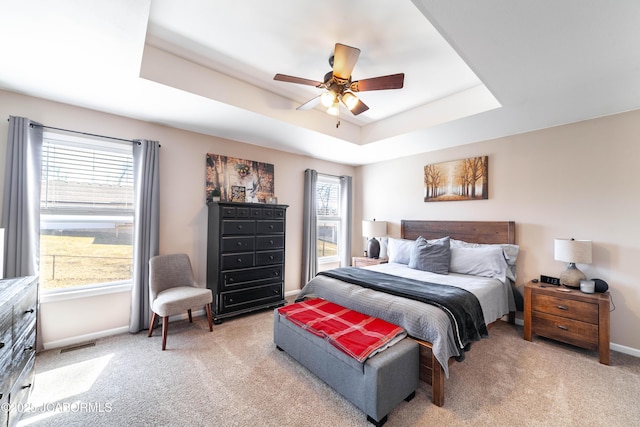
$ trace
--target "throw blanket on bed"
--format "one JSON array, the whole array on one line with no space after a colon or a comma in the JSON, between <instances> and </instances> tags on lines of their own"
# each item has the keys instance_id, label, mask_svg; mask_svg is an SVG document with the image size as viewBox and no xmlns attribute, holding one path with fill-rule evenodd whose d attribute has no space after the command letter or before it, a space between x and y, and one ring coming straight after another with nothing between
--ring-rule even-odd
<instances>
[{"instance_id":1,"label":"throw blanket on bed","mask_svg":"<svg viewBox=\"0 0 640 427\"><path fill-rule=\"evenodd\" d=\"M467 350L472 342L480 340L482 336L488 335L481 306L475 295L463 289L453 286L424 282L369 270L351 267L343 267L317 273L323 275L371 289L402 297L408 298L436 306L442 309L450 317L459 348Z\"/></svg>"},{"instance_id":2,"label":"throw blanket on bed","mask_svg":"<svg viewBox=\"0 0 640 427\"><path fill-rule=\"evenodd\" d=\"M385 348L398 339L404 338L406 334L404 329L380 319L351 310L320 298L316 298L279 308L278 312L292 322L315 335L327 340L338 349L362 363L369 357Z\"/></svg>"}]
</instances>

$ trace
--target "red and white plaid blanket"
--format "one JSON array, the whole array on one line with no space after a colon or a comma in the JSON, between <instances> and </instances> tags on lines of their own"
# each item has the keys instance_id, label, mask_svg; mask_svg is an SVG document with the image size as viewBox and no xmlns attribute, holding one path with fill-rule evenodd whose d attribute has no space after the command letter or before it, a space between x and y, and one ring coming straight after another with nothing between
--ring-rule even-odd
<instances>
[{"instance_id":1,"label":"red and white plaid blanket","mask_svg":"<svg viewBox=\"0 0 640 427\"><path fill-rule=\"evenodd\" d=\"M388 345L397 338L402 338L407 335L404 329L378 318L372 317L319 298L304 301L279 308L278 312L295 324L317 336L324 338L337 348L360 362L364 361L371 355Z\"/></svg>"}]
</instances>

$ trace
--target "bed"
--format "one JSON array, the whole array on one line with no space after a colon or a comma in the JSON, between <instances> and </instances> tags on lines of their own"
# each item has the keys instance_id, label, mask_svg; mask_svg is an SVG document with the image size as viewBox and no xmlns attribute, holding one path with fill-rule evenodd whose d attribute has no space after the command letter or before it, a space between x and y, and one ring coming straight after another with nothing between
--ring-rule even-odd
<instances>
[{"instance_id":1,"label":"bed","mask_svg":"<svg viewBox=\"0 0 640 427\"><path fill-rule=\"evenodd\" d=\"M513 287L518 248L515 242L515 221L435 221L401 220L401 239L389 239L390 263L366 267L374 277L378 273L402 277L398 282L416 280L449 285L465 289L476 296L482 311L481 315L486 326L507 317L510 322L515 321L515 304L513 294ZM320 297L353 310L383 319L405 328L411 338L418 342L420 349L420 379L431 385L433 404L444 406L445 390L445 379L454 360L462 361L469 346L460 340L459 325L446 309L402 296L389 294L386 290L351 282L339 276L334 276L329 272L322 272L303 287L296 300ZM425 271L413 261L411 268L399 255L406 250L418 240L438 244L445 240L450 250L452 272L441 274ZM488 254L494 257L498 253L504 256L505 268L495 267L496 272L504 270L504 274L485 274L492 262ZM469 259L479 260L475 265L467 266ZM486 327L482 334L486 335ZM355 273L357 269L350 269Z\"/></svg>"}]
</instances>

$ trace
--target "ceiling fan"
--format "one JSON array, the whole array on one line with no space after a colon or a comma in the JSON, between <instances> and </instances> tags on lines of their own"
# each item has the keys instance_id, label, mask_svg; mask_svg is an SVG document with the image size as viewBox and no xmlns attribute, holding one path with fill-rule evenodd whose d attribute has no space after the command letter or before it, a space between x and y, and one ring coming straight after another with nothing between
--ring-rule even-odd
<instances>
[{"instance_id":1,"label":"ceiling fan","mask_svg":"<svg viewBox=\"0 0 640 427\"><path fill-rule=\"evenodd\" d=\"M326 73L322 82L283 74L276 74L273 80L314 86L321 89L327 89L322 94L299 106L296 110L305 110L313 108L320 104L327 107L327 113L338 116L339 112L339 102L341 102L355 115L361 114L369 109L353 92L359 92L376 90L399 89L403 87L404 73L375 77L352 82L351 73L359 57L360 49L336 43L334 53L329 59L329 63L332 68L330 72Z\"/></svg>"}]
</instances>

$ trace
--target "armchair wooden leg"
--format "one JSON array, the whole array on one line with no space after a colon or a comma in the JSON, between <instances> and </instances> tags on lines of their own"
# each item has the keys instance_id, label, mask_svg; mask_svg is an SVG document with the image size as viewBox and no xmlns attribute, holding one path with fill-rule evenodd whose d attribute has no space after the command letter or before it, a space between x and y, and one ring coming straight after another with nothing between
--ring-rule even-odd
<instances>
[{"instance_id":1,"label":"armchair wooden leg","mask_svg":"<svg viewBox=\"0 0 640 427\"><path fill-rule=\"evenodd\" d=\"M168 326L169 316L166 316L162 318L162 337L163 335L162 344L162 349L163 351L166 349L166 345Z\"/></svg>"},{"instance_id":2,"label":"armchair wooden leg","mask_svg":"<svg viewBox=\"0 0 640 427\"><path fill-rule=\"evenodd\" d=\"M208 320L210 331L211 332L213 331L213 327L212 316L211 311L210 304L206 304L205 308Z\"/></svg>"},{"instance_id":3,"label":"armchair wooden leg","mask_svg":"<svg viewBox=\"0 0 640 427\"><path fill-rule=\"evenodd\" d=\"M151 337L153 332L154 324L155 326L156 317L156 313L154 312L152 312L152 317L150 323L148 335L148 337Z\"/></svg>"},{"instance_id":4,"label":"armchair wooden leg","mask_svg":"<svg viewBox=\"0 0 640 427\"><path fill-rule=\"evenodd\" d=\"M191 309L188 309L188 314L189 322L192 323L193 323L192 320L192 313Z\"/></svg>"}]
</instances>

